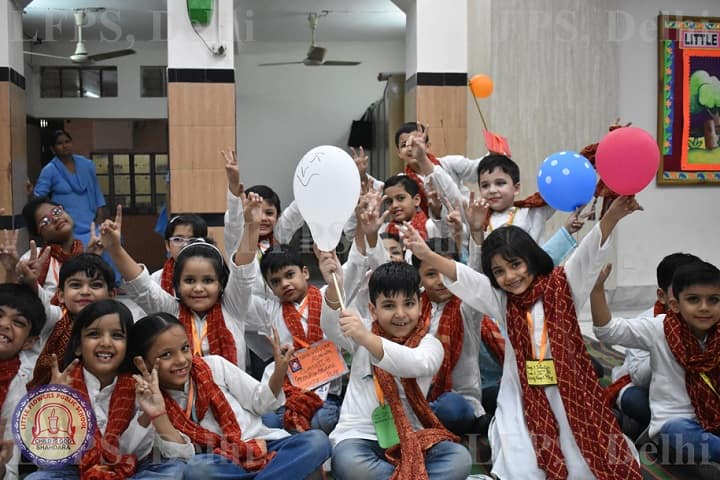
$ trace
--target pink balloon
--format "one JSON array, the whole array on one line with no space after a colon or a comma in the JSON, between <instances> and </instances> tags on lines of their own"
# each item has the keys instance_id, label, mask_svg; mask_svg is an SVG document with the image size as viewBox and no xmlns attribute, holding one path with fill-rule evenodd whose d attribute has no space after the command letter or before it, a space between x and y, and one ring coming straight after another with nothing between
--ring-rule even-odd
<instances>
[{"instance_id":1,"label":"pink balloon","mask_svg":"<svg viewBox=\"0 0 720 480\"><path fill-rule=\"evenodd\" d=\"M659 163L660 153L657 143L653 137L643 129L635 127L626 127L617 129L607 134L600 142L596 151L596 165L598 173L603 181L611 190L622 195L633 195L644 189L656 175Z\"/></svg>"}]
</instances>

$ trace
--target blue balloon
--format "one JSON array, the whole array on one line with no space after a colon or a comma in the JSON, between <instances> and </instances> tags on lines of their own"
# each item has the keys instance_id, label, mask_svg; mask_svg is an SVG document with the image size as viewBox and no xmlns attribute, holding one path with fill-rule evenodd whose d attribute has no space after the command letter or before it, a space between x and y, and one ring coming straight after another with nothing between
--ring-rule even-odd
<instances>
[{"instance_id":1,"label":"blue balloon","mask_svg":"<svg viewBox=\"0 0 720 480\"><path fill-rule=\"evenodd\" d=\"M547 157L540 166L537 177L538 191L548 204L558 210L569 212L573 211L589 202L594 194L597 181L597 176L594 168L586 158L573 151L555 152Z\"/></svg>"}]
</instances>

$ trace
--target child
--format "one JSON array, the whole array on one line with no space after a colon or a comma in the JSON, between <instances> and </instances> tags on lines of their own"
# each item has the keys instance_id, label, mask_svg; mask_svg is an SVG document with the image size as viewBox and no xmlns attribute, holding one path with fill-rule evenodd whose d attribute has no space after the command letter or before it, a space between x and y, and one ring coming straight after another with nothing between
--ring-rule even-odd
<instances>
[{"instance_id":1,"label":"child","mask_svg":"<svg viewBox=\"0 0 720 480\"><path fill-rule=\"evenodd\" d=\"M33 480L63 478L108 478L108 470L112 469L112 478L172 478L179 475L185 467L180 461L170 461L159 464L151 464L149 460L141 461L150 454L156 435L158 443L171 442L182 444L186 442L169 422L161 396L149 399L145 382L138 382L129 374L128 347L127 335L133 324L132 314L126 306L112 299L105 299L87 306L76 318L63 364L64 370L60 372L56 359L53 366L52 383L71 386L79 391L91 405L97 422L93 445L82 457L78 465L49 470L40 469L26 478ZM143 410L136 413L136 400Z\"/></svg>"},{"instance_id":2,"label":"child","mask_svg":"<svg viewBox=\"0 0 720 480\"><path fill-rule=\"evenodd\" d=\"M466 448L455 442L459 439L445 429L432 411L426 399L430 384L442 363L443 351L440 341L426 332L430 323L421 316L419 297L420 280L416 269L405 263L390 262L380 266L373 273L369 283L372 323L365 321L349 311L337 312L340 303L334 288L326 289L321 320L323 329L332 340L353 355L349 384L337 426L329 437L333 443L332 470L335 478L402 479L437 478L464 479L470 473L471 459ZM342 290L342 278L340 266L334 253L322 252L320 267L326 281L331 282L334 271ZM385 422L378 420L382 413Z\"/></svg>"},{"instance_id":3,"label":"child","mask_svg":"<svg viewBox=\"0 0 720 480\"><path fill-rule=\"evenodd\" d=\"M414 229L409 229L405 242L415 255L447 277L445 281L450 291L474 308L497 320L505 326L509 342L504 355L503 374L498 395L497 410L489 434L493 455L493 473L501 478L641 479L639 466L633 458L630 444L623 445L624 438L611 411L606 404L583 341L576 318L577 306L583 305L592 287L592 280L602 266L607 249L607 239L619 220L630 213L641 208L632 197L619 197L599 223L583 240L564 267L554 268L552 260L523 229L513 226L506 226L493 231L483 243L482 266L487 276L432 252Z\"/></svg>"},{"instance_id":4,"label":"child","mask_svg":"<svg viewBox=\"0 0 720 480\"><path fill-rule=\"evenodd\" d=\"M613 369L612 374L613 383L608 389L608 400L612 403L617 395L617 405L621 412L627 415L637 423L639 427L635 433L640 433L648 426L651 416L649 401L649 390L652 372L649 353L646 349L626 348L624 363ZM663 258L656 268L657 287L657 297L654 307L640 314L640 318L650 318L665 313L668 308L668 302L672 294L671 284L674 273L681 266L702 261L692 254L674 253Z\"/></svg>"},{"instance_id":5,"label":"child","mask_svg":"<svg viewBox=\"0 0 720 480\"><path fill-rule=\"evenodd\" d=\"M0 343L0 403L2 410L0 417L5 421L4 431L0 439L3 443L1 456L5 463L0 468L0 476L7 479L18 479L19 450L14 444L10 422L17 405L26 392L25 384L30 380L28 374L20 369L20 353L29 349L37 341L46 321L45 311L41 302L31 288L25 285L11 284L0 284L0 333L6 341Z\"/></svg>"},{"instance_id":6,"label":"child","mask_svg":"<svg viewBox=\"0 0 720 480\"><path fill-rule=\"evenodd\" d=\"M415 229L419 231L423 238L427 238L428 232L428 217L425 212L419 209L421 198L418 184L408 176L404 175L396 175L389 178L385 181L384 194L390 211L391 221L384 230L388 233L398 235L400 226L405 222L411 223Z\"/></svg>"},{"instance_id":7,"label":"child","mask_svg":"<svg viewBox=\"0 0 720 480\"><path fill-rule=\"evenodd\" d=\"M178 316L192 340L192 353L197 355L218 354L241 368L245 369L246 351L244 334L245 324L244 319L251 294L246 294L237 271L238 267L231 264L229 275L221 252L213 245L204 241L195 242L182 249L178 255L173 274L173 287L177 296L170 295L151 279L144 265L137 264L120 243L122 216L121 206L118 206L115 220L106 220L101 227L102 241L125 281L123 286L128 296L147 312L166 312Z\"/></svg>"},{"instance_id":8,"label":"child","mask_svg":"<svg viewBox=\"0 0 720 480\"><path fill-rule=\"evenodd\" d=\"M70 258L84 252L83 243L73 235L74 221L60 204L52 201L46 197L34 197L23 208L22 214L29 232L31 235L42 238L44 244L50 251L50 257L41 265L37 280L39 285L53 295L57 289L59 273L62 264ZM29 259L30 251L21 256L21 260Z\"/></svg>"},{"instance_id":9,"label":"child","mask_svg":"<svg viewBox=\"0 0 720 480\"><path fill-rule=\"evenodd\" d=\"M427 181L432 180L436 188L446 196L453 204L467 197L469 192L464 183L473 181L476 173L479 160L471 160L459 155L450 155L438 158L429 152L430 143L428 133L428 128L416 122L408 122L399 127L395 134L395 143L398 155L403 161L405 166L404 173L415 181L420 187L421 202L420 207L428 215L427 200L425 190Z\"/></svg>"},{"instance_id":10,"label":"child","mask_svg":"<svg viewBox=\"0 0 720 480\"><path fill-rule=\"evenodd\" d=\"M475 420L485 414L482 406L481 375L478 365L480 334L479 325L483 318L483 314L470 308L448 290L443 283L440 275L432 266L413 255L412 261L419 274L423 291L420 298L422 305L421 317L430 319L429 333L436 336L442 343L444 354L443 362L433 381L428 398L433 411L448 429L459 435L473 431ZM430 238L426 243L432 251L457 261L458 255L454 243L448 239Z\"/></svg>"},{"instance_id":11,"label":"child","mask_svg":"<svg viewBox=\"0 0 720 480\"><path fill-rule=\"evenodd\" d=\"M520 173L517 164L505 155L492 154L483 158L480 162L477 169L477 179L480 196L489 210L486 218L484 235L503 225L516 225L528 232L533 239L537 242L541 239L547 220L555 213L554 209L546 204L538 194L521 201L514 201L520 190ZM478 232L473 232L474 243L481 245L483 239L478 237Z\"/></svg>"},{"instance_id":12,"label":"child","mask_svg":"<svg viewBox=\"0 0 720 480\"><path fill-rule=\"evenodd\" d=\"M165 230L165 246L168 257L164 263L163 268L155 272L151 276L152 280L159 284L168 293L174 295L173 285L172 280L175 262L181 249L190 243L195 240L206 238L208 235L207 223L200 217L193 214L181 214L170 219Z\"/></svg>"},{"instance_id":13,"label":"child","mask_svg":"<svg viewBox=\"0 0 720 480\"><path fill-rule=\"evenodd\" d=\"M277 329L281 342L291 344L297 349L304 348L325 338L320 325L320 313L322 301L322 290L308 284L309 273L299 254L286 245L278 245L266 251L260 262L260 272L274 295L254 296L247 310L247 323L260 333L268 333L271 328ZM317 427L329 434L337 422L342 381L338 379L311 392L295 387L286 380L284 388L286 399L284 409L263 417L266 425L291 431L302 431ZM260 196L250 193L246 202L245 213L246 226L241 245L235 256L235 263L244 267L240 271L245 279L245 285L250 285L255 276L255 258L253 246L257 243L258 233L261 228L262 210ZM264 362L271 357L261 351L255 351Z\"/></svg>"},{"instance_id":14,"label":"child","mask_svg":"<svg viewBox=\"0 0 720 480\"><path fill-rule=\"evenodd\" d=\"M100 257L93 254L84 253L67 260L60 269L57 296L60 306L51 305L49 293L40 288L38 294L43 302L47 318L47 323L40 334L40 340L22 355L23 369L33 370L31 382L27 385L29 389L46 384L51 380L52 355L63 358L69 342L74 318L89 304L96 301L111 298L114 294L113 285L114 273L109 265ZM25 281L29 283L35 283L33 276L27 275Z\"/></svg>"},{"instance_id":15,"label":"child","mask_svg":"<svg viewBox=\"0 0 720 480\"><path fill-rule=\"evenodd\" d=\"M190 460L183 476L186 480L217 478L250 478L249 472L257 473L255 479L304 478L319 467L330 456L330 446L325 434L315 430L291 436L284 430L269 428L263 425L260 415L280 406L283 402L282 383L293 349L281 347L275 331L273 347L277 370L267 384L258 382L243 371L223 358L215 355L203 357L193 355L185 329L177 319L167 313L158 313L147 317L136 323L131 332L130 343L133 355L142 357L148 368L155 367L169 417L175 427L196 446L208 450L207 454L194 455L194 449L183 446L175 452L176 457Z\"/></svg>"},{"instance_id":16,"label":"child","mask_svg":"<svg viewBox=\"0 0 720 480\"><path fill-rule=\"evenodd\" d=\"M663 451L671 450L679 453L688 448L687 456L694 461L720 461L720 399L717 394L720 383L720 332L717 327L720 317L720 270L707 262L695 262L679 267L673 276L672 291L665 314L631 320L612 318L604 293L604 282L610 271L609 265L602 271L591 295L591 308L595 334L603 342L648 350L652 367L649 395L652 415L648 434L661 444Z\"/></svg>"}]
</instances>

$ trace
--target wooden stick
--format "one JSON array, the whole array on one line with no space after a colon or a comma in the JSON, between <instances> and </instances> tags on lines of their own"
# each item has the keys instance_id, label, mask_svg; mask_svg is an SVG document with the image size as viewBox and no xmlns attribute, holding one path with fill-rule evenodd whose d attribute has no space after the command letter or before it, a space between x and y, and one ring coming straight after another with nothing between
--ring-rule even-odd
<instances>
[{"instance_id":1,"label":"wooden stick","mask_svg":"<svg viewBox=\"0 0 720 480\"><path fill-rule=\"evenodd\" d=\"M337 296L340 303L341 309L342 310L344 311L346 309L341 290L340 289L337 280L335 272L332 272L333 281Z\"/></svg>"},{"instance_id":2,"label":"wooden stick","mask_svg":"<svg viewBox=\"0 0 720 480\"><path fill-rule=\"evenodd\" d=\"M471 95L474 101L481 118L483 125L484 130L486 131L490 130L488 128L482 112L478 101L474 94L472 92L472 88L471 90L470 85L468 82L468 87L471 91Z\"/></svg>"}]
</instances>

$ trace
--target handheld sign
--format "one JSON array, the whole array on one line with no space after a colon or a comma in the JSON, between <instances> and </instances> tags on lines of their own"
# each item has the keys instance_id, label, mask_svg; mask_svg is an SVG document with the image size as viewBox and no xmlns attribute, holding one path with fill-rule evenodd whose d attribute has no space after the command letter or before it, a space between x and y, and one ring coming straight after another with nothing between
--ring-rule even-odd
<instances>
[{"instance_id":1,"label":"handheld sign","mask_svg":"<svg viewBox=\"0 0 720 480\"><path fill-rule=\"evenodd\" d=\"M348 368L343 358L338 351L336 345L329 340L323 340L313 344L309 347L296 351L290 362L287 374L291 384L306 391L310 391L347 373Z\"/></svg>"},{"instance_id":2,"label":"handheld sign","mask_svg":"<svg viewBox=\"0 0 720 480\"><path fill-rule=\"evenodd\" d=\"M313 148L305 154L298 164L293 179L293 193L299 209L310 229L314 241L322 251L333 251L339 242L343 227L354 211L360 195L360 179L357 168L350 155L338 147L325 145Z\"/></svg>"},{"instance_id":3,"label":"handheld sign","mask_svg":"<svg viewBox=\"0 0 720 480\"><path fill-rule=\"evenodd\" d=\"M24 396L16 407L12 419L12 430L15 441L25 456L38 466L44 468L54 468L78 463L83 454L91 447L96 426L93 410L79 392L67 386L50 384L31 391Z\"/></svg>"}]
</instances>

